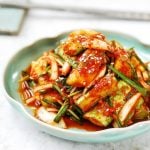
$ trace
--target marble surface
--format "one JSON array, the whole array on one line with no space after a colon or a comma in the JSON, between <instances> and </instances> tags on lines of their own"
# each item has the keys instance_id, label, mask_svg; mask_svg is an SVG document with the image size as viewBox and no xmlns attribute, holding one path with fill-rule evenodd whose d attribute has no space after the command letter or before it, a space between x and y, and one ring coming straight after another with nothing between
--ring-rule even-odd
<instances>
[{"instance_id":1,"label":"marble surface","mask_svg":"<svg viewBox=\"0 0 150 150\"><path fill-rule=\"evenodd\" d=\"M109 30L118 31L125 33L130 34L136 37L145 43L150 45L150 22L125 21L117 20L109 20L102 18L89 17L81 15L79 16L75 14L66 12L61 14L57 12L45 11L30 11L24 25L22 30L18 36L6 36L0 35L0 73L2 73L3 67L5 63L11 56L14 53L21 48L33 42L38 39L45 37L51 37L56 35L64 31L69 30L81 28L92 28ZM71 150L76 150L74 149L83 150L101 150L105 149L112 150L150 150L150 141L149 143L150 136L150 132L144 134L133 138L113 143L97 144L89 144L73 142L54 137L40 131L31 125L30 122L27 122L26 119L10 106L6 99L1 91L1 80L0 83L0 150L53 150Z\"/></svg>"}]
</instances>

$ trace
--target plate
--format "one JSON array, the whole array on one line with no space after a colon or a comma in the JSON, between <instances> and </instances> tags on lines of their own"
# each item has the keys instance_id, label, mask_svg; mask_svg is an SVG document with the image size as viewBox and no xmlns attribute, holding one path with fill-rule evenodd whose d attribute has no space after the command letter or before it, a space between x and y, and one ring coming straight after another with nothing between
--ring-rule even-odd
<instances>
[{"instance_id":1,"label":"plate","mask_svg":"<svg viewBox=\"0 0 150 150\"><path fill-rule=\"evenodd\" d=\"M25 107L22 102L19 95L18 90L18 82L19 76L21 71L27 67L31 62L32 61L36 59L45 51L56 48L60 41L65 39L69 32L65 33L64 33L52 38L47 38L41 39L26 47L20 50L9 60L8 60L7 64L4 68L3 77L3 91L8 101L14 108L18 110L20 114L21 114L37 128L40 130L52 135L55 136L65 139L75 141L93 143L100 143L117 141L138 135L142 133L146 132L150 130L150 121L145 121L137 123L128 127L120 128L114 128L91 132L83 130L75 129L61 129L47 124L33 117L33 115L29 108ZM141 43L139 40L131 36L120 33L109 31L99 31L101 32L110 40L116 40L120 42L124 47L129 48L134 47L139 55L143 61L150 61L150 47Z\"/></svg>"}]
</instances>

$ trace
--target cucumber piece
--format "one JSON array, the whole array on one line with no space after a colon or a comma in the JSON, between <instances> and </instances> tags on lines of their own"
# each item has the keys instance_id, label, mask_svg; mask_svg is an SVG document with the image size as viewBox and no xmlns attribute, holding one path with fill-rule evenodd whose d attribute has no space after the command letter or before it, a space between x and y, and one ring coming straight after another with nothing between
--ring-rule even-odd
<instances>
[{"instance_id":1,"label":"cucumber piece","mask_svg":"<svg viewBox=\"0 0 150 150\"><path fill-rule=\"evenodd\" d=\"M131 89L130 85L129 85L125 82L122 80L120 80L117 85L117 89L118 89L115 96L111 96L110 99L110 100L112 104L112 106L116 108L116 113L120 112L119 111L125 103L125 98L127 94L131 91Z\"/></svg>"},{"instance_id":2,"label":"cucumber piece","mask_svg":"<svg viewBox=\"0 0 150 150\"><path fill-rule=\"evenodd\" d=\"M108 96L110 96L116 89L117 81L115 77L111 75L107 74L109 75L107 75L99 80L99 82L97 82L91 90L82 96L76 101L75 102L76 105L84 112L86 112L92 108L100 99L105 98Z\"/></svg>"},{"instance_id":3,"label":"cucumber piece","mask_svg":"<svg viewBox=\"0 0 150 150\"><path fill-rule=\"evenodd\" d=\"M91 110L84 114L84 118L87 119L94 124L98 126L105 127L106 127L112 122L113 118L111 116L105 115L106 108L104 107L100 107L99 109L99 106L94 107L92 110Z\"/></svg>"},{"instance_id":4,"label":"cucumber piece","mask_svg":"<svg viewBox=\"0 0 150 150\"><path fill-rule=\"evenodd\" d=\"M135 114L133 119L136 120L143 120L147 118L148 118L149 114L149 110L150 111L148 107L146 106L143 98L141 97L139 100L135 109Z\"/></svg>"}]
</instances>

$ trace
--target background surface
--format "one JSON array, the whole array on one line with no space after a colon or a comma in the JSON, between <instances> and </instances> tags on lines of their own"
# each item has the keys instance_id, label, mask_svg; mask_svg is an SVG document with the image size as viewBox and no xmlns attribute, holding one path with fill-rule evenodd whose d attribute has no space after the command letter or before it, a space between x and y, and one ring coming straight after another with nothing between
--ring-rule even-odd
<instances>
[{"instance_id":1,"label":"background surface","mask_svg":"<svg viewBox=\"0 0 150 150\"><path fill-rule=\"evenodd\" d=\"M46 37L51 37L56 35L64 31L69 30L83 28L90 28L110 30L117 31L129 34L136 37L146 44L150 45L150 22L129 21L117 20L110 20L103 18L88 17L83 15L78 15L71 13L66 12L62 13L51 11L30 11L25 21L23 28L18 36L8 36L0 35L0 73L2 72L5 62L17 51L23 47L41 38ZM114 143L96 144L90 144L80 143L68 141L54 137L42 132L35 128L24 118L15 110L9 105L6 99L1 91L1 84L0 87L0 150L53 150L76 150L74 149L83 150L102 150L106 149L111 150L150 150L150 132L133 138L118 142ZM87 7L99 7L101 6L114 9L120 9L122 6L122 9L129 8L135 8L135 11L140 6L142 11L149 11L149 4L148 0L142 1L132 1L131 4L128 1L110 0L96 2L95 0L89 1L81 0L80 2L80 6ZM49 3L51 2L56 3L59 5L79 5L76 0L54 0L56 1L48 0L50 1L42 0L31 0L39 3L45 2ZM113 5L112 1L115 3ZM138 2L136 6L134 5ZM82 5L85 4L85 6Z\"/></svg>"}]
</instances>

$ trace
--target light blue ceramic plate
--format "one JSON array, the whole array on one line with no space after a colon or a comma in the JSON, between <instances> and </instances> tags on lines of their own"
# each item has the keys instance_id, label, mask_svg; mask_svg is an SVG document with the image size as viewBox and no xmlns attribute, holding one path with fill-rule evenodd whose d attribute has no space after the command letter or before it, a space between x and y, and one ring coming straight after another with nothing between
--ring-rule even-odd
<instances>
[{"instance_id":1,"label":"light blue ceramic plate","mask_svg":"<svg viewBox=\"0 0 150 150\"><path fill-rule=\"evenodd\" d=\"M3 76L3 85L4 93L9 103L23 115L28 119L26 120L32 122L35 126L38 129L55 136L66 139L74 141L94 143L98 142L99 143L116 141L124 139L138 135L145 132L150 131L150 121L146 121L134 124L134 125L128 127L122 128L117 128L102 130L103 131L90 132L81 130L69 129L61 129L44 123L40 121L33 117L31 111L22 104L21 100L17 91L18 87L18 81L20 72L29 65L32 60L34 60L40 56L43 52L56 47L59 43L59 41L64 39L68 33L64 33L53 38L48 38L42 39L22 49L15 54L8 62L5 68ZM123 43L121 44L128 48L134 47L141 58L145 61L150 61L150 47L143 44L138 40L128 35L123 34L114 32L106 31L100 31L109 39L113 39Z\"/></svg>"}]
</instances>

